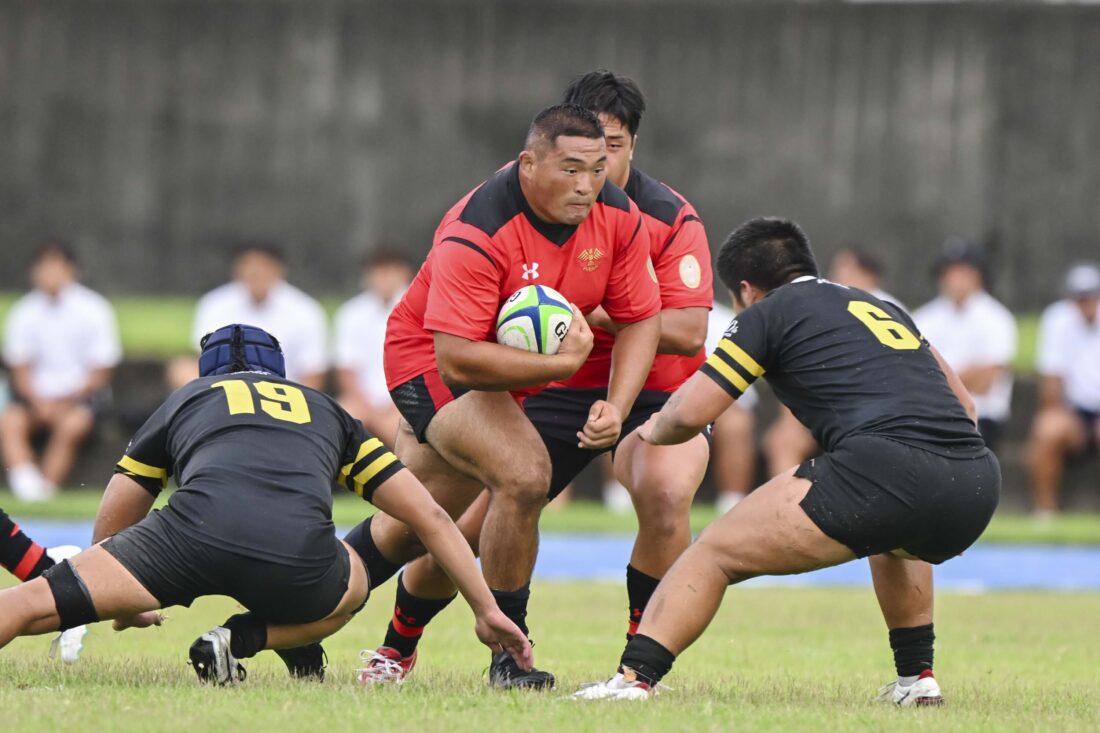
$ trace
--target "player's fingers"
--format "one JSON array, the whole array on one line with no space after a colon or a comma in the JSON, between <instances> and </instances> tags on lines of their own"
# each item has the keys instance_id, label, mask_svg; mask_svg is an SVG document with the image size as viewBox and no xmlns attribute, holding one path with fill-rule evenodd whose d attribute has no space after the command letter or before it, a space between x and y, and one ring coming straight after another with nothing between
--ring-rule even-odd
<instances>
[{"instance_id":1,"label":"player's fingers","mask_svg":"<svg viewBox=\"0 0 1100 733\"><path fill-rule=\"evenodd\" d=\"M590 408L588 419L589 423L600 419L606 412L606 407L607 403L603 401L596 401Z\"/></svg>"}]
</instances>

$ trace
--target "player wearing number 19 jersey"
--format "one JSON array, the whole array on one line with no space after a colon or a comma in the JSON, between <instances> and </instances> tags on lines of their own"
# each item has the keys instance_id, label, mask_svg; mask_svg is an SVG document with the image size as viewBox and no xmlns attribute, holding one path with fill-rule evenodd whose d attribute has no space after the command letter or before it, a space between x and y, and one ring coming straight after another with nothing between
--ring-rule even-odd
<instances>
[{"instance_id":1,"label":"player wearing number 19 jersey","mask_svg":"<svg viewBox=\"0 0 1100 733\"><path fill-rule=\"evenodd\" d=\"M879 594L899 677L888 697L898 705L943 703L932 669L931 584L921 578L922 569L960 554L980 536L996 508L1000 487L1000 467L975 428L973 402L959 379L901 310L863 291L820 280L808 240L794 223L776 219L753 219L736 230L722 247L717 268L740 310L708 362L670 400L664 409L637 432L650 444L675 444L695 436L761 376L824 447L826 453L772 479L710 526L662 580L635 636L626 647L617 676L576 693L579 698L635 699L650 696L679 653L699 637L716 612L728 585L760 575L800 573L874 554L893 577L892 593Z\"/></svg>"}]
</instances>

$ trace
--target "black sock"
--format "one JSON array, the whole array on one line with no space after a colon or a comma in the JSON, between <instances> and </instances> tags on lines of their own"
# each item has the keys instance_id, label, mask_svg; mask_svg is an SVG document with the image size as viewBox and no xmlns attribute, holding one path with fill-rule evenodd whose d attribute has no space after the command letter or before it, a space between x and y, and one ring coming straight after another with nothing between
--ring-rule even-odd
<instances>
[{"instance_id":1,"label":"black sock","mask_svg":"<svg viewBox=\"0 0 1100 733\"><path fill-rule=\"evenodd\" d=\"M388 627L384 643L385 646L395 649L404 657L408 657L415 651L427 624L456 598L456 594L444 599L433 599L414 596L404 587L403 574L398 577L394 614Z\"/></svg>"},{"instance_id":2,"label":"black sock","mask_svg":"<svg viewBox=\"0 0 1100 733\"><path fill-rule=\"evenodd\" d=\"M398 572L403 564L394 563L385 558L374 542L370 528L374 517L373 515L351 530L343 540L354 549L363 561L368 574L369 585L372 590L381 585Z\"/></svg>"},{"instance_id":3,"label":"black sock","mask_svg":"<svg viewBox=\"0 0 1100 733\"><path fill-rule=\"evenodd\" d=\"M227 619L222 625L231 631L230 650L233 656L239 659L245 659L253 656L264 649L267 643L267 634L266 623L250 611L242 614L238 614Z\"/></svg>"},{"instance_id":4,"label":"black sock","mask_svg":"<svg viewBox=\"0 0 1100 733\"><path fill-rule=\"evenodd\" d=\"M530 634L526 624L527 608L530 595L530 587L529 583L514 591L504 591L490 590L500 610L522 630L525 635Z\"/></svg>"},{"instance_id":5,"label":"black sock","mask_svg":"<svg viewBox=\"0 0 1100 733\"><path fill-rule=\"evenodd\" d=\"M33 541L14 523L6 513L0 510L0 564L20 580L25 581L34 580L56 563L47 555L44 548Z\"/></svg>"},{"instance_id":6,"label":"black sock","mask_svg":"<svg viewBox=\"0 0 1100 733\"><path fill-rule=\"evenodd\" d=\"M643 613L659 583L660 579L648 575L638 570L633 565L627 564L626 577L629 606L629 622L627 636L628 641L635 635Z\"/></svg>"},{"instance_id":7,"label":"black sock","mask_svg":"<svg viewBox=\"0 0 1100 733\"><path fill-rule=\"evenodd\" d=\"M893 629L889 631L889 637L890 645L893 651L897 673L899 677L907 677L918 676L924 671L933 668L933 649L935 637L933 623L917 627Z\"/></svg>"},{"instance_id":8,"label":"black sock","mask_svg":"<svg viewBox=\"0 0 1100 733\"><path fill-rule=\"evenodd\" d=\"M651 685L656 685L670 670L676 656L661 644L648 636L636 634L628 643L621 659L620 668L633 670L638 679Z\"/></svg>"}]
</instances>

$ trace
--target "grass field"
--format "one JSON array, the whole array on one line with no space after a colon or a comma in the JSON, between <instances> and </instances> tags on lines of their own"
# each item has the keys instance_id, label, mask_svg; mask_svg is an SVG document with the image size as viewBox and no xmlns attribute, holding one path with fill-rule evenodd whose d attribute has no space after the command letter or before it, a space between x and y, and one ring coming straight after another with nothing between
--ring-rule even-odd
<instances>
[{"instance_id":1,"label":"grass field","mask_svg":"<svg viewBox=\"0 0 1100 733\"><path fill-rule=\"evenodd\" d=\"M1001 514L995 517L983 537L982 542L1072 545L1100 545L1100 515L1080 513L1060 515L1047 524L1038 524L1026 515ZM543 531L600 534L632 534L638 528L633 514L613 514L597 502L577 501L560 508L554 506L543 512L540 526ZM11 516L21 519L89 520L94 518L101 496L100 492L90 489L64 491L49 503L27 504L18 502L8 493L0 490L0 504ZM334 520L338 526L352 527L373 511L371 506L348 494L340 494L334 502ZM710 505L697 505L692 512L692 526L697 533L716 518L716 513ZM159 500L158 506L166 502L167 492Z\"/></svg>"},{"instance_id":2,"label":"grass field","mask_svg":"<svg viewBox=\"0 0 1100 733\"><path fill-rule=\"evenodd\" d=\"M487 690L482 682L488 655L473 637L470 612L458 604L440 617L427 634L419 667L403 688L362 690L353 682L359 649L379 644L392 599L392 583L378 591L365 611L328 643L329 678L323 685L295 683L285 677L279 660L267 652L248 662L249 680L237 689L202 689L185 663L187 646L196 635L236 610L226 599L201 599L190 609L172 609L163 628L115 633L104 625L91 629L81 662L70 667L46 660L47 637L18 640L0 653L0 705L6 731L322 730L329 731L681 731L769 730L1094 731L1100 716L1100 678L1096 673L1096 619L1100 617L1100 595L942 594L937 606L937 672L949 704L943 709L902 710L869 702L878 687L892 677L892 660L873 596L869 590L733 589L709 633L681 658L667 682L674 690L646 704L577 703L563 697L580 683L607 675L620 654L625 621L624 590L612 585L542 583L535 586L530 617L539 665L558 674L559 690L553 693L501 693Z\"/></svg>"},{"instance_id":3,"label":"grass field","mask_svg":"<svg viewBox=\"0 0 1100 733\"><path fill-rule=\"evenodd\" d=\"M117 312L124 351L130 357L166 358L186 353L196 348L190 342L190 330L196 299L176 296L124 296L111 299ZM1019 315L1019 348L1015 362L1016 372L1023 374L1032 373L1034 369L1038 319L1035 315ZM0 324L4 321L7 311L20 294L11 292L0 292ZM342 301L332 298L321 298L322 304L331 317Z\"/></svg>"}]
</instances>

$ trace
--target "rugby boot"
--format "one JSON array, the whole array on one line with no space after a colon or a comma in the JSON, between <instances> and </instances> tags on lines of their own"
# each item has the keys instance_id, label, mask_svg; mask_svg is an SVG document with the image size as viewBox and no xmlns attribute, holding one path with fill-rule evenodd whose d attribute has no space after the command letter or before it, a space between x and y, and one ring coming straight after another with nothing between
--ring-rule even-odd
<instances>
[{"instance_id":1,"label":"rugby boot","mask_svg":"<svg viewBox=\"0 0 1100 733\"><path fill-rule=\"evenodd\" d=\"M217 685L229 685L245 681L246 673L244 668L231 653L230 648L231 631L224 627L216 627L195 640L189 649L189 660L201 682Z\"/></svg>"},{"instance_id":2,"label":"rugby boot","mask_svg":"<svg viewBox=\"0 0 1100 733\"><path fill-rule=\"evenodd\" d=\"M632 670L627 670L626 673L622 672L617 673L611 678L605 681L585 684L576 692L571 695L572 699L583 700L622 700L637 701L646 700L658 694L658 689L661 685L655 687L637 678Z\"/></svg>"},{"instance_id":3,"label":"rugby boot","mask_svg":"<svg viewBox=\"0 0 1100 733\"><path fill-rule=\"evenodd\" d=\"M409 657L402 657L399 651L390 647L382 646L375 651L365 650L359 655L365 666L357 671L360 685L397 684L403 683L416 664L418 653L416 649Z\"/></svg>"},{"instance_id":4,"label":"rugby boot","mask_svg":"<svg viewBox=\"0 0 1100 733\"><path fill-rule=\"evenodd\" d=\"M926 706L940 706L946 704L932 670L928 669L923 671L912 685L902 685L896 680L883 687L878 696L878 701L889 702L901 707Z\"/></svg>"},{"instance_id":5,"label":"rugby boot","mask_svg":"<svg viewBox=\"0 0 1100 733\"><path fill-rule=\"evenodd\" d=\"M489 671L489 686L501 689L515 689L550 690L555 687L555 678L553 674L533 668L529 672L522 669L506 650L493 656Z\"/></svg>"},{"instance_id":6,"label":"rugby boot","mask_svg":"<svg viewBox=\"0 0 1100 733\"><path fill-rule=\"evenodd\" d=\"M299 679L314 680L320 682L324 681L327 656L320 642L307 645L290 649L275 650L276 654L283 660L291 677Z\"/></svg>"}]
</instances>

